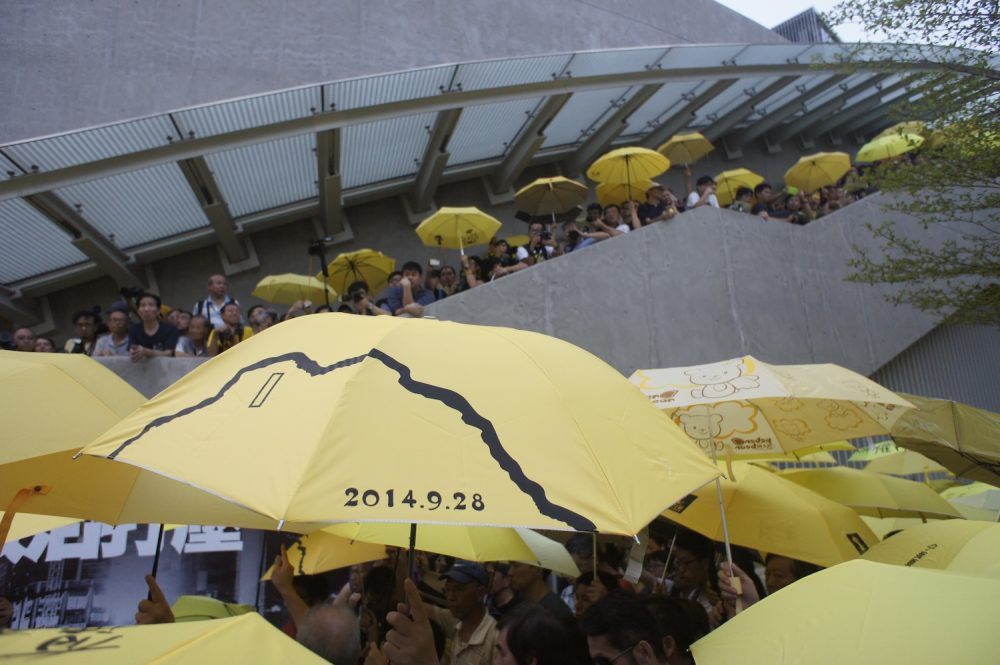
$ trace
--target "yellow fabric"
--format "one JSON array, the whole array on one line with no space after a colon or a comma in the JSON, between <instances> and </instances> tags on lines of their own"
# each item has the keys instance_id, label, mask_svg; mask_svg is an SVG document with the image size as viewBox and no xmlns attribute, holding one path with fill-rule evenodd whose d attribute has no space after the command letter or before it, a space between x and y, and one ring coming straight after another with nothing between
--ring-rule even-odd
<instances>
[{"instance_id":1,"label":"yellow fabric","mask_svg":"<svg viewBox=\"0 0 1000 665\"><path fill-rule=\"evenodd\" d=\"M580 575L580 571L563 544L528 529L495 527L424 524L417 527L415 549L472 561L520 561L551 570L574 578ZM349 540L405 548L409 547L410 525L394 523L366 523L362 524L340 524L328 527L323 531Z\"/></svg>"},{"instance_id":2,"label":"yellow fabric","mask_svg":"<svg viewBox=\"0 0 1000 665\"><path fill-rule=\"evenodd\" d=\"M874 459L866 465L865 469L872 472L906 476L924 473L945 471L945 468L933 460L913 451L902 450L895 454L881 457Z\"/></svg>"},{"instance_id":3,"label":"yellow fabric","mask_svg":"<svg viewBox=\"0 0 1000 665\"><path fill-rule=\"evenodd\" d=\"M247 614L255 611L253 606L246 604L229 603L207 596L184 595L177 598L171 606L171 610L177 622L201 621L211 619L220 619Z\"/></svg>"},{"instance_id":4,"label":"yellow fabric","mask_svg":"<svg viewBox=\"0 0 1000 665\"><path fill-rule=\"evenodd\" d=\"M329 263L327 269L329 274L328 283L337 293L347 293L349 285L357 281L364 281L368 284L370 295L376 295L388 284L388 276L395 270L396 260L372 249L362 249L352 252L339 254L334 260ZM320 281L325 280L322 271L315 276Z\"/></svg>"},{"instance_id":5,"label":"yellow fabric","mask_svg":"<svg viewBox=\"0 0 1000 665\"><path fill-rule=\"evenodd\" d=\"M667 157L672 164L693 164L709 153L713 151L714 147L710 141L700 133L694 131L693 133L677 134L658 147L656 151Z\"/></svg>"},{"instance_id":6,"label":"yellow fabric","mask_svg":"<svg viewBox=\"0 0 1000 665\"><path fill-rule=\"evenodd\" d=\"M243 342L253 336L253 332L251 328L247 326L243 326L239 339L234 338L228 341L220 339L218 349L219 353L232 348L238 344ZM206 344L207 348L211 348L218 334L217 330L214 329L210 331Z\"/></svg>"},{"instance_id":7,"label":"yellow fabric","mask_svg":"<svg viewBox=\"0 0 1000 665\"><path fill-rule=\"evenodd\" d=\"M694 644L691 649L698 665L720 665L756 663L771 665L879 665L913 663L992 663L996 661L996 611L1000 588L1000 581L945 571L919 569L855 560L808 576L757 603Z\"/></svg>"},{"instance_id":8,"label":"yellow fabric","mask_svg":"<svg viewBox=\"0 0 1000 665\"><path fill-rule=\"evenodd\" d=\"M983 575L1000 579L1000 523L968 520L939 520L910 526L887 540L876 545L862 556L866 560L897 565L948 570L973 575Z\"/></svg>"},{"instance_id":9,"label":"yellow fabric","mask_svg":"<svg viewBox=\"0 0 1000 665\"><path fill-rule=\"evenodd\" d=\"M653 178L669 169L671 163L666 157L655 151L639 147L626 147L610 151L599 158L590 166L586 173L587 177L594 181L601 183L635 183Z\"/></svg>"},{"instance_id":10,"label":"yellow fabric","mask_svg":"<svg viewBox=\"0 0 1000 665\"><path fill-rule=\"evenodd\" d=\"M638 370L630 378L644 393L708 453L730 454L743 458L761 458L844 439L885 434L910 403L861 375L835 365L768 365L749 356L691 367Z\"/></svg>"},{"instance_id":11,"label":"yellow fabric","mask_svg":"<svg viewBox=\"0 0 1000 665\"><path fill-rule=\"evenodd\" d=\"M791 470L781 473L782 477L808 488L834 501L850 507L860 514L878 517L961 517L960 513L925 484L891 476L843 467L819 469Z\"/></svg>"},{"instance_id":12,"label":"yellow fabric","mask_svg":"<svg viewBox=\"0 0 1000 665\"><path fill-rule=\"evenodd\" d=\"M987 483L1000 487L1000 414L977 408L958 402L902 394L904 398L914 404L917 408L904 414L893 426L891 434L897 445L915 451L941 464L957 476Z\"/></svg>"},{"instance_id":13,"label":"yellow fabric","mask_svg":"<svg viewBox=\"0 0 1000 665\"><path fill-rule=\"evenodd\" d=\"M717 471L685 436L610 366L571 344L538 333L430 320L333 314L298 318L266 330L189 373L109 431L84 451L146 468L208 490L272 518L298 522L374 521L473 524L636 533L675 500L717 476ZM601 408L593 408L594 386L600 386Z\"/></svg>"},{"instance_id":14,"label":"yellow fabric","mask_svg":"<svg viewBox=\"0 0 1000 665\"><path fill-rule=\"evenodd\" d=\"M66 526L80 521L79 519L44 515L37 515L20 512L14 516L6 541L15 541ZM0 511L0 515L5 514Z\"/></svg>"},{"instance_id":15,"label":"yellow fabric","mask_svg":"<svg viewBox=\"0 0 1000 665\"><path fill-rule=\"evenodd\" d=\"M849 154L842 152L822 152L801 157L798 162L787 170L784 177L785 183L789 186L798 188L806 192L812 192L822 187L836 183L850 170L851 164Z\"/></svg>"},{"instance_id":16,"label":"yellow fabric","mask_svg":"<svg viewBox=\"0 0 1000 665\"><path fill-rule=\"evenodd\" d=\"M385 546L378 544L356 541L323 531L317 531L303 536L286 550L287 556L295 575L311 575L385 558ZM261 579L270 580L273 570L272 564Z\"/></svg>"},{"instance_id":17,"label":"yellow fabric","mask_svg":"<svg viewBox=\"0 0 1000 665\"><path fill-rule=\"evenodd\" d=\"M587 187L576 181L560 176L548 178L538 178L515 193L515 208L534 216L547 215L566 212L586 201L589 193Z\"/></svg>"},{"instance_id":18,"label":"yellow fabric","mask_svg":"<svg viewBox=\"0 0 1000 665\"><path fill-rule=\"evenodd\" d=\"M442 207L419 224L416 229L416 233L425 246L452 249L462 249L479 245L487 244L502 225L498 220L474 207Z\"/></svg>"},{"instance_id":19,"label":"yellow fabric","mask_svg":"<svg viewBox=\"0 0 1000 665\"><path fill-rule=\"evenodd\" d=\"M854 511L787 480L781 476L747 463L734 462L733 467L735 482L723 478L721 485L731 543L828 567L856 557L878 541L877 537ZM686 497L663 513L664 517L719 542L724 538L716 488L714 482Z\"/></svg>"},{"instance_id":20,"label":"yellow fabric","mask_svg":"<svg viewBox=\"0 0 1000 665\"><path fill-rule=\"evenodd\" d=\"M308 300L318 303L325 302L324 292L331 302L337 298L337 292L333 288L324 285L322 279L311 276L287 273L267 276L258 282L251 295L266 301L279 304L292 305L297 301Z\"/></svg>"},{"instance_id":21,"label":"yellow fabric","mask_svg":"<svg viewBox=\"0 0 1000 665\"><path fill-rule=\"evenodd\" d=\"M153 625L89 628L56 628L13 631L1 636L0 652L3 662L28 665L50 660L71 665L131 665L145 663L188 665L192 663L281 663L289 665L322 665L325 661L281 632L255 612L241 616L214 620Z\"/></svg>"},{"instance_id":22,"label":"yellow fabric","mask_svg":"<svg viewBox=\"0 0 1000 665\"><path fill-rule=\"evenodd\" d=\"M836 459L830 451L840 451L855 450L854 446L845 440L841 440L797 449L787 453L779 453L767 454L760 456L752 456L752 459L758 459L763 461L794 462L808 462L838 464Z\"/></svg>"},{"instance_id":23,"label":"yellow fabric","mask_svg":"<svg viewBox=\"0 0 1000 665\"><path fill-rule=\"evenodd\" d=\"M645 202L647 190L655 184L650 180L645 179L626 183L598 183L596 187L596 197L601 206L620 205L628 200ZM623 222L630 223L629 221L623 218Z\"/></svg>"},{"instance_id":24,"label":"yellow fabric","mask_svg":"<svg viewBox=\"0 0 1000 665\"><path fill-rule=\"evenodd\" d=\"M916 149L924 142L924 138L916 134L896 133L877 138L864 145L856 154L856 162L876 162L896 157Z\"/></svg>"},{"instance_id":25,"label":"yellow fabric","mask_svg":"<svg viewBox=\"0 0 1000 665\"><path fill-rule=\"evenodd\" d=\"M928 130L926 123L919 121L904 121L895 124L879 133L875 138L880 138L884 136L889 136L899 134L914 134L927 138Z\"/></svg>"},{"instance_id":26,"label":"yellow fabric","mask_svg":"<svg viewBox=\"0 0 1000 665\"><path fill-rule=\"evenodd\" d=\"M715 176L716 188L716 196L721 206L728 206L735 200L736 192L740 187L747 187L752 189L764 181L764 177L744 168L740 168L722 172Z\"/></svg>"}]
</instances>

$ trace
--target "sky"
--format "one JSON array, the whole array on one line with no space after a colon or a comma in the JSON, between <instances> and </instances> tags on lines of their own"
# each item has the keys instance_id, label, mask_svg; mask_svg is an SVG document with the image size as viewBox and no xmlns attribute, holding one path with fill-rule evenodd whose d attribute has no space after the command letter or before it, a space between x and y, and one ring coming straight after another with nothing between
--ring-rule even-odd
<instances>
[{"instance_id":1,"label":"sky","mask_svg":"<svg viewBox=\"0 0 1000 665\"><path fill-rule=\"evenodd\" d=\"M837 0L784 0L778 3L769 3L758 0L716 0L716 1L765 26L770 28L813 6L820 13L828 11L838 4ZM865 33L860 25L847 24L833 27L844 42L857 41L865 41Z\"/></svg>"}]
</instances>

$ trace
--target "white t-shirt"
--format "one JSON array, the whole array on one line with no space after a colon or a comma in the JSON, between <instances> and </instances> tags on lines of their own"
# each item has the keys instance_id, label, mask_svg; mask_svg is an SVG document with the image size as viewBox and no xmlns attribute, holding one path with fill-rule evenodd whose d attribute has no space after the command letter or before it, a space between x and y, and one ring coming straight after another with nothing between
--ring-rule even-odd
<instances>
[{"instance_id":1,"label":"white t-shirt","mask_svg":"<svg viewBox=\"0 0 1000 665\"><path fill-rule=\"evenodd\" d=\"M631 231L631 227L628 224L622 223L616 227L616 230L623 233L627 233Z\"/></svg>"},{"instance_id":2,"label":"white t-shirt","mask_svg":"<svg viewBox=\"0 0 1000 665\"><path fill-rule=\"evenodd\" d=\"M693 191L688 196L686 204L687 209L691 209L698 203L700 196L697 191ZM716 195L713 193L707 198L707 204L713 207L720 208Z\"/></svg>"}]
</instances>

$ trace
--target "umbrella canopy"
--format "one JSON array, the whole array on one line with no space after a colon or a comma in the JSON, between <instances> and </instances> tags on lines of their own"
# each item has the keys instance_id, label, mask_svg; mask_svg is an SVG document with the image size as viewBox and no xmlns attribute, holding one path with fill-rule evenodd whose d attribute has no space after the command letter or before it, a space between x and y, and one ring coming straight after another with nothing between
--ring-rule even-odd
<instances>
[{"instance_id":1,"label":"umbrella canopy","mask_svg":"<svg viewBox=\"0 0 1000 665\"><path fill-rule=\"evenodd\" d=\"M733 463L735 480L723 479L721 485L728 525L729 536L732 543L828 567L859 556L879 540L861 518L851 509L785 479L781 476L748 463ZM723 541L723 530L715 487L701 488L662 513L664 517L714 540Z\"/></svg>"},{"instance_id":2,"label":"umbrella canopy","mask_svg":"<svg viewBox=\"0 0 1000 665\"><path fill-rule=\"evenodd\" d=\"M801 157L798 162L786 171L784 178L787 185L798 188L807 192L812 192L822 187L836 183L850 170L851 164L849 154L842 152L822 152Z\"/></svg>"},{"instance_id":3,"label":"umbrella canopy","mask_svg":"<svg viewBox=\"0 0 1000 665\"><path fill-rule=\"evenodd\" d=\"M984 483L974 483L963 487L968 488L965 493L956 493L954 488L942 492L941 496L950 502L963 505L995 512L1000 511L1000 489Z\"/></svg>"},{"instance_id":4,"label":"umbrella canopy","mask_svg":"<svg viewBox=\"0 0 1000 665\"><path fill-rule=\"evenodd\" d=\"M515 193L515 206L517 210L523 211L535 216L566 212L580 205L586 201L589 193L587 187L576 181L560 176L548 178L538 178Z\"/></svg>"},{"instance_id":5,"label":"umbrella canopy","mask_svg":"<svg viewBox=\"0 0 1000 665\"><path fill-rule=\"evenodd\" d=\"M634 534L679 498L719 474L686 437L610 366L571 344L540 334L503 328L394 317L335 315L298 318L267 330L192 371L99 438L85 452L140 466L204 489L279 521L448 523L562 529ZM602 409L592 408L593 387L601 387ZM498 364L506 370L495 377Z\"/></svg>"},{"instance_id":6,"label":"umbrella canopy","mask_svg":"<svg viewBox=\"0 0 1000 665\"><path fill-rule=\"evenodd\" d=\"M760 601L695 643L691 649L697 664L719 665L763 663L770 665L844 665L883 665L887 663L986 663L995 661L996 599L1000 591L1000 580L950 572L900 567L857 559L810 575Z\"/></svg>"},{"instance_id":7,"label":"umbrella canopy","mask_svg":"<svg viewBox=\"0 0 1000 665\"><path fill-rule=\"evenodd\" d=\"M856 162L875 162L893 158L911 151L919 147L924 141L923 137L916 134L905 134L894 133L877 138L864 145L858 152L856 156Z\"/></svg>"},{"instance_id":8,"label":"umbrella canopy","mask_svg":"<svg viewBox=\"0 0 1000 665\"><path fill-rule=\"evenodd\" d=\"M895 124L879 133L875 138L879 138L886 136L901 134L910 134L919 135L926 138L928 133L928 129L926 123L922 121L910 120L912 121L903 121Z\"/></svg>"},{"instance_id":9,"label":"umbrella canopy","mask_svg":"<svg viewBox=\"0 0 1000 665\"><path fill-rule=\"evenodd\" d=\"M768 365L749 356L697 366L636 371L630 379L707 452L719 452L747 458L771 455L844 439L885 434L909 403L861 375L835 365Z\"/></svg>"},{"instance_id":10,"label":"umbrella canopy","mask_svg":"<svg viewBox=\"0 0 1000 665\"><path fill-rule=\"evenodd\" d=\"M635 183L653 178L669 169L670 161L663 155L655 151L639 147L626 147L613 150L603 155L594 162L587 171L587 177L594 181L601 183Z\"/></svg>"},{"instance_id":11,"label":"umbrella canopy","mask_svg":"<svg viewBox=\"0 0 1000 665\"><path fill-rule=\"evenodd\" d=\"M280 663L290 665L322 665L327 662L273 626L257 613L214 620L133 626L81 628L57 628L11 631L3 636L2 662L31 664L51 660L72 665L130 665L138 663L176 664L230 662Z\"/></svg>"},{"instance_id":12,"label":"umbrella canopy","mask_svg":"<svg viewBox=\"0 0 1000 665\"><path fill-rule=\"evenodd\" d=\"M287 557L295 575L312 575L350 566L386 558L385 546L379 544L352 540L321 530L303 536L287 549ZM270 580L273 569L273 565L267 569L261 580Z\"/></svg>"},{"instance_id":13,"label":"umbrella canopy","mask_svg":"<svg viewBox=\"0 0 1000 665\"><path fill-rule=\"evenodd\" d=\"M395 270L396 260L372 249L362 249L353 252L341 253L328 264L329 286L339 293L347 293L349 285L357 281L364 281L368 284L371 294L377 294L385 287L388 281L388 276ZM321 280L325 278L321 271L316 277Z\"/></svg>"},{"instance_id":14,"label":"umbrella canopy","mask_svg":"<svg viewBox=\"0 0 1000 665\"><path fill-rule=\"evenodd\" d=\"M472 561L518 561L542 567L574 578L580 576L580 571L563 544L528 529L477 526L443 525L419 525L416 531L415 549ZM347 539L403 548L410 546L410 527L405 524L379 523L361 524L343 524L327 527L324 531Z\"/></svg>"},{"instance_id":15,"label":"umbrella canopy","mask_svg":"<svg viewBox=\"0 0 1000 665\"><path fill-rule=\"evenodd\" d=\"M328 302L336 299L337 293L333 288L325 285L322 280L315 277L290 273L276 275L269 275L260 280L252 292L253 296L272 303L291 305L298 301L308 300L316 302Z\"/></svg>"},{"instance_id":16,"label":"umbrella canopy","mask_svg":"<svg viewBox=\"0 0 1000 665\"><path fill-rule=\"evenodd\" d=\"M925 484L900 478L843 467L819 469L790 470L781 474L784 478L808 488L834 501L850 507L860 514L878 517L909 517L936 518L961 517L960 513Z\"/></svg>"},{"instance_id":17,"label":"umbrella canopy","mask_svg":"<svg viewBox=\"0 0 1000 665\"><path fill-rule=\"evenodd\" d=\"M442 207L418 225L416 232L425 246L464 250L464 248L488 243L502 225L498 220L474 207Z\"/></svg>"},{"instance_id":18,"label":"umbrella canopy","mask_svg":"<svg viewBox=\"0 0 1000 665\"><path fill-rule=\"evenodd\" d=\"M7 541L15 541L66 526L81 521L77 518L71 518L23 513L17 513L14 518L7 536ZM0 511L0 519L4 513Z\"/></svg>"},{"instance_id":19,"label":"umbrella canopy","mask_svg":"<svg viewBox=\"0 0 1000 665\"><path fill-rule=\"evenodd\" d=\"M0 401L5 431L4 447L0 448L0 506L7 507L22 489L27 497L17 512L92 520L110 524L133 523L175 523L238 526L250 528L273 528L275 521L183 483L136 467L87 456L74 460L74 455L83 445L121 420L143 402L143 396L97 361L83 355L0 353ZM317 526L292 525L288 528L311 530ZM14 517L15 527L23 514Z\"/></svg>"},{"instance_id":20,"label":"umbrella canopy","mask_svg":"<svg viewBox=\"0 0 1000 665\"><path fill-rule=\"evenodd\" d=\"M726 206L732 203L736 197L736 191L741 187L747 187L751 189L764 182L764 177L744 168L739 168L722 172L715 176L716 188L716 196L721 206Z\"/></svg>"},{"instance_id":21,"label":"umbrella canopy","mask_svg":"<svg viewBox=\"0 0 1000 665\"><path fill-rule=\"evenodd\" d=\"M797 449L789 452L777 452L753 457L760 460L771 462L819 462L837 464L837 460L830 453L834 451L842 451L855 450L854 446L845 440L841 440Z\"/></svg>"},{"instance_id":22,"label":"umbrella canopy","mask_svg":"<svg viewBox=\"0 0 1000 665\"><path fill-rule=\"evenodd\" d=\"M912 451L901 449L898 453L874 459L866 465L865 469L872 472L904 476L945 471L944 467L924 456Z\"/></svg>"},{"instance_id":23,"label":"umbrella canopy","mask_svg":"<svg viewBox=\"0 0 1000 665\"><path fill-rule=\"evenodd\" d=\"M219 619L243 615L256 611L253 606L248 604L228 603L208 596L188 595L183 595L178 597L171 606L171 610L177 622L201 621L211 619Z\"/></svg>"},{"instance_id":24,"label":"umbrella canopy","mask_svg":"<svg viewBox=\"0 0 1000 665\"><path fill-rule=\"evenodd\" d=\"M904 398L914 404L917 408L906 413L892 426L891 435L897 445L917 452L938 462L957 476L1000 486L1000 414L977 408L959 402L902 394Z\"/></svg>"},{"instance_id":25,"label":"umbrella canopy","mask_svg":"<svg viewBox=\"0 0 1000 665\"><path fill-rule=\"evenodd\" d=\"M647 191L656 183L647 179L625 183L599 183L596 187L596 199L602 206L619 205L627 201L645 201Z\"/></svg>"},{"instance_id":26,"label":"umbrella canopy","mask_svg":"<svg viewBox=\"0 0 1000 665\"><path fill-rule=\"evenodd\" d=\"M871 561L912 567L948 570L973 575L984 575L1000 579L1000 523L968 520L940 520L917 524L872 547L862 558Z\"/></svg>"},{"instance_id":27,"label":"umbrella canopy","mask_svg":"<svg viewBox=\"0 0 1000 665\"><path fill-rule=\"evenodd\" d=\"M672 164L691 164L696 162L706 155L714 150L713 144L700 133L694 132L692 133L676 134L658 147L656 151L667 157Z\"/></svg>"}]
</instances>

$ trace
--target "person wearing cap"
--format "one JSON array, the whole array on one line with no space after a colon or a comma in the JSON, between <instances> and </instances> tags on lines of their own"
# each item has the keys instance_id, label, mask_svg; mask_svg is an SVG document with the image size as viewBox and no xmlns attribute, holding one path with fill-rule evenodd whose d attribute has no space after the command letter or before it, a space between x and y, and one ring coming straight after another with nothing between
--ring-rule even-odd
<instances>
[{"instance_id":1,"label":"person wearing cap","mask_svg":"<svg viewBox=\"0 0 1000 665\"><path fill-rule=\"evenodd\" d=\"M687 210L708 205L716 208L720 208L715 192L716 183L711 176L706 175L699 178L696 183L696 189L688 195L686 206Z\"/></svg>"},{"instance_id":2,"label":"person wearing cap","mask_svg":"<svg viewBox=\"0 0 1000 665\"><path fill-rule=\"evenodd\" d=\"M659 221L663 221L673 218L677 213L677 209L673 205L669 205L665 199L665 188L658 183L654 183L646 192L646 202L640 205L638 209L638 216L642 224L645 225Z\"/></svg>"},{"instance_id":3,"label":"person wearing cap","mask_svg":"<svg viewBox=\"0 0 1000 665\"><path fill-rule=\"evenodd\" d=\"M426 607L432 619L438 623L451 643L450 660L441 661L446 665L491 665L493 659L498 631L496 620L486 611L485 600L489 578L483 565L465 561L457 561L443 576L445 580L445 597L448 609Z\"/></svg>"}]
</instances>

